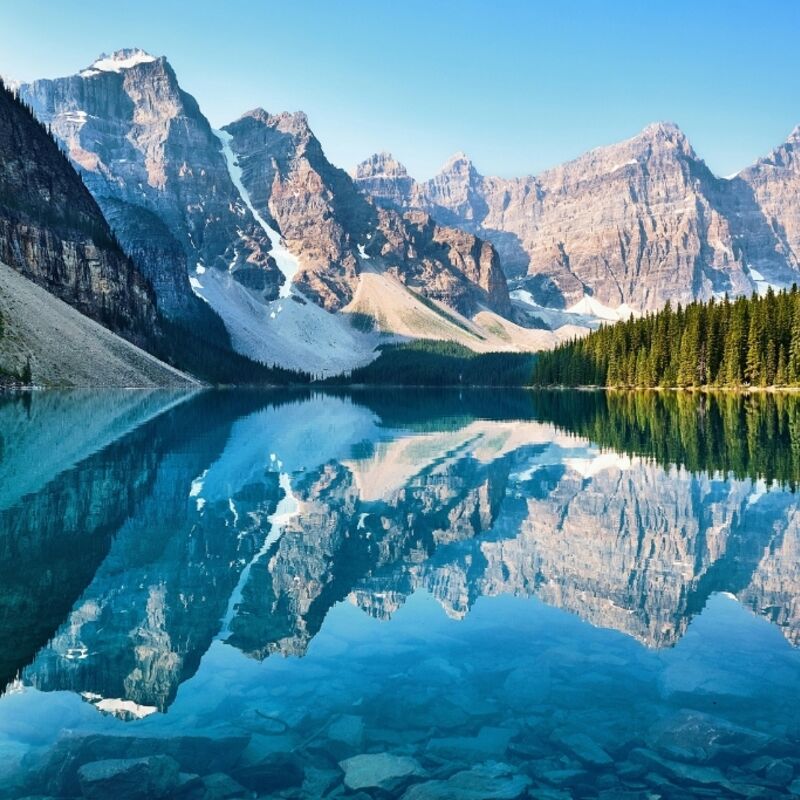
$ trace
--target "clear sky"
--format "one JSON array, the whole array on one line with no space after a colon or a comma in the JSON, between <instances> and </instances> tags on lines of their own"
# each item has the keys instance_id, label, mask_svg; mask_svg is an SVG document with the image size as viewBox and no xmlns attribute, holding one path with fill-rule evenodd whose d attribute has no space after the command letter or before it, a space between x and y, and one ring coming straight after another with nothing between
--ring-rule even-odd
<instances>
[{"instance_id":1,"label":"clear sky","mask_svg":"<svg viewBox=\"0 0 800 800\"><path fill-rule=\"evenodd\" d=\"M629 137L653 120L676 121L711 168L723 176L737 171L781 142L800 121L800 2L796 0L671 0L594 0L461 0L227 0L184 2L173 0L0 0L0 74L21 80L70 74L89 64L100 53L134 45L169 58L185 90L194 95L215 127L230 121L248 109L305 110L331 161L347 168L376 150L389 150L419 178L428 177L456 150L468 152L482 173L507 176L538 172L593 147Z\"/></svg>"}]
</instances>

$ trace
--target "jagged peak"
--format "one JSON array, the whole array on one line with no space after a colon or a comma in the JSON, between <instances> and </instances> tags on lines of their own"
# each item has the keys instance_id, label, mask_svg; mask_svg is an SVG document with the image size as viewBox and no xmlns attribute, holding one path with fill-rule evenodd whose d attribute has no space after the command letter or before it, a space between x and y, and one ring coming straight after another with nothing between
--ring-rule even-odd
<instances>
[{"instance_id":1,"label":"jagged peak","mask_svg":"<svg viewBox=\"0 0 800 800\"><path fill-rule=\"evenodd\" d=\"M81 77L89 77L106 72L119 73L123 71L145 63L151 63L157 61L157 57L139 48L124 48L109 54L102 54L88 67L80 72Z\"/></svg>"},{"instance_id":2,"label":"jagged peak","mask_svg":"<svg viewBox=\"0 0 800 800\"><path fill-rule=\"evenodd\" d=\"M478 174L476 169L471 159L462 151L458 151L448 158L439 171L439 174Z\"/></svg>"},{"instance_id":3,"label":"jagged peak","mask_svg":"<svg viewBox=\"0 0 800 800\"><path fill-rule=\"evenodd\" d=\"M687 137L680 127L675 123L667 121L660 121L651 123L643 128L631 141L646 141L652 143L668 142L677 145L682 149L687 151L691 150Z\"/></svg>"},{"instance_id":4,"label":"jagged peak","mask_svg":"<svg viewBox=\"0 0 800 800\"><path fill-rule=\"evenodd\" d=\"M400 162L388 151L381 151L373 154L356 166L352 174L357 178L364 178L381 176L394 178L403 177L408 177L408 173L406 167Z\"/></svg>"},{"instance_id":5,"label":"jagged peak","mask_svg":"<svg viewBox=\"0 0 800 800\"><path fill-rule=\"evenodd\" d=\"M792 130L787 138L787 143L800 144L800 123Z\"/></svg>"},{"instance_id":6,"label":"jagged peak","mask_svg":"<svg viewBox=\"0 0 800 800\"><path fill-rule=\"evenodd\" d=\"M304 111L288 112L286 111L273 114L267 111L262 107L258 107L244 113L236 122L246 119L253 119L265 125L294 133L311 133L307 115Z\"/></svg>"}]
</instances>

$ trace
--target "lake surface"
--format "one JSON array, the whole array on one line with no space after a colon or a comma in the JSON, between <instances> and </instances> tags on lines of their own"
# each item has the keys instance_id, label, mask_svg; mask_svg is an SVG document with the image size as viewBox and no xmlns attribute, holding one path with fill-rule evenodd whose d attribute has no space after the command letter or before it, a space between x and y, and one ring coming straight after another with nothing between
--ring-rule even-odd
<instances>
[{"instance_id":1,"label":"lake surface","mask_svg":"<svg viewBox=\"0 0 800 800\"><path fill-rule=\"evenodd\" d=\"M224 797L458 799L778 798L800 795L800 481L800 400L783 396L487 392L272 393L243 391L193 393L133 392L44 392L0 399L0 717L0 797Z\"/></svg>"}]
</instances>

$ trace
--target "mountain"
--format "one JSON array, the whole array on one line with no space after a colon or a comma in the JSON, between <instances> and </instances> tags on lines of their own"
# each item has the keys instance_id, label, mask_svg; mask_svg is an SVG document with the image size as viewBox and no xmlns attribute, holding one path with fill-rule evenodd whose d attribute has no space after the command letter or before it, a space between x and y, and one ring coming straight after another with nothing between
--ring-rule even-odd
<instances>
[{"instance_id":1,"label":"mountain","mask_svg":"<svg viewBox=\"0 0 800 800\"><path fill-rule=\"evenodd\" d=\"M48 133L10 91L0 86L0 260L90 318L134 340L143 341L156 320L155 300L151 287L127 257L114 237L97 204Z\"/></svg>"},{"instance_id":2,"label":"mountain","mask_svg":"<svg viewBox=\"0 0 800 800\"><path fill-rule=\"evenodd\" d=\"M0 377L51 385L138 386L185 385L194 381L155 358L136 345L152 349L161 335L153 288L120 247L95 200L51 137L30 112L11 92L0 84L0 290Z\"/></svg>"},{"instance_id":3,"label":"mountain","mask_svg":"<svg viewBox=\"0 0 800 800\"><path fill-rule=\"evenodd\" d=\"M348 174L327 161L320 143L310 129L305 113L271 115L257 108L224 128L241 169L241 180L255 207L279 229L288 247L298 259L299 269L293 280L299 289L329 310L339 310L354 298L361 271L391 272L406 284L468 316L483 306L502 314L509 311L507 286L493 247L466 232L441 226L424 213L400 213L378 207L359 191Z\"/></svg>"},{"instance_id":4,"label":"mountain","mask_svg":"<svg viewBox=\"0 0 800 800\"><path fill-rule=\"evenodd\" d=\"M271 299L277 296L282 275L269 255L270 241L240 197L231 180L218 141L194 98L180 88L174 72L165 58L157 58L139 50L120 50L110 56L103 56L77 75L19 85L20 96L59 140L112 225L119 240L153 284L161 311L169 318L193 318L199 305L189 286L188 273L198 265L230 272L235 280Z\"/></svg>"},{"instance_id":5,"label":"mountain","mask_svg":"<svg viewBox=\"0 0 800 800\"><path fill-rule=\"evenodd\" d=\"M423 209L445 224L459 226L491 241L500 253L502 265L513 284L515 299L535 305L571 310L610 319L662 307L668 301L675 303L766 289L767 284L790 285L800 274L798 211L792 197L796 195L800 172L794 153L798 138L797 132L768 158L730 179L717 178L697 155L681 130L672 123L655 123L627 141L592 150L577 159L535 176L508 179L482 176L465 154L455 154L431 180L416 183L389 153L375 155L358 165L352 174L357 185L385 207Z\"/></svg>"},{"instance_id":6,"label":"mountain","mask_svg":"<svg viewBox=\"0 0 800 800\"><path fill-rule=\"evenodd\" d=\"M442 338L480 349L518 350L562 340L545 331L530 332L512 322L507 283L494 247L473 234L441 224L424 211L384 209L359 192L349 175L329 163L304 114L271 115L259 109L214 132L194 99L181 88L168 60L132 48L101 57L77 75L20 85L20 94L59 140L104 212L123 247L153 283L160 313L196 335L257 361L325 375L347 371L375 359L377 344L398 338Z\"/></svg>"}]
</instances>

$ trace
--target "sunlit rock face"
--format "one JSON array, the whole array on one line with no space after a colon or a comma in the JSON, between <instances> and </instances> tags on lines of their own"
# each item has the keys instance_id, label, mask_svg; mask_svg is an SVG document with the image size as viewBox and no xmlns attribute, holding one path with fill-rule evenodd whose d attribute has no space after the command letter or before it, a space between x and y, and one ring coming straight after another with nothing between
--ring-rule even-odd
<instances>
[{"instance_id":1,"label":"sunlit rock face","mask_svg":"<svg viewBox=\"0 0 800 800\"><path fill-rule=\"evenodd\" d=\"M377 207L359 191L349 175L329 162L303 113L270 114L258 108L223 128L232 136L231 145L242 169L242 181L256 209L275 224L301 266L294 281L298 288L329 310L339 310L353 299L362 270L387 271L421 293L469 315L484 306L505 314L510 310L506 281L493 246L469 233L445 227L419 211L403 215L394 210Z\"/></svg>"},{"instance_id":2,"label":"sunlit rock face","mask_svg":"<svg viewBox=\"0 0 800 800\"><path fill-rule=\"evenodd\" d=\"M768 157L732 179L717 179L699 158L680 129L669 123L656 123L627 141L595 149L576 159L532 177L507 179L483 176L461 152L449 160L435 177L420 184L409 179L404 167L388 154L375 155L354 169L355 183L380 203L391 207L424 209L445 224L459 226L491 241L499 252L503 268L516 287L530 291L536 303L569 308L588 297L604 306L642 311L728 293L745 295L770 283L789 286L798 274L798 213L793 202L799 174L795 153L797 133Z\"/></svg>"},{"instance_id":3,"label":"sunlit rock face","mask_svg":"<svg viewBox=\"0 0 800 800\"><path fill-rule=\"evenodd\" d=\"M0 260L91 318L134 341L142 343L155 332L155 300L151 288L115 241L98 205L47 133L21 104L4 88L0 88Z\"/></svg>"},{"instance_id":4,"label":"sunlit rock face","mask_svg":"<svg viewBox=\"0 0 800 800\"><path fill-rule=\"evenodd\" d=\"M137 50L124 50L100 59L77 75L20 85L20 96L32 107L38 118L52 129L112 225L119 240L153 284L161 310L173 317L198 316L201 305L190 289L189 274L197 265L230 272L248 287L257 287L267 298L277 297L281 275L269 254L270 242L240 197L232 181L219 142L194 98L182 90L168 61Z\"/></svg>"}]
</instances>

